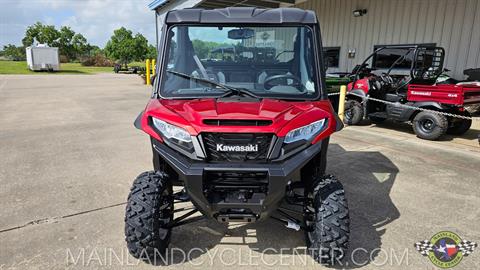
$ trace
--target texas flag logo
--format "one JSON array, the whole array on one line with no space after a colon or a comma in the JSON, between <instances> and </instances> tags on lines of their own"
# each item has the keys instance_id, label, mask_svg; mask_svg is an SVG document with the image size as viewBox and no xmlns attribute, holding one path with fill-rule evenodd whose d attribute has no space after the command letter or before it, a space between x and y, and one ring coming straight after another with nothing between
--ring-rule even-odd
<instances>
[{"instance_id":1,"label":"texas flag logo","mask_svg":"<svg viewBox=\"0 0 480 270\"><path fill-rule=\"evenodd\" d=\"M458 248L456 244L448 244L446 243L446 239L441 239L440 238L439 245L434 247L434 252L439 254L437 255L443 260L447 261L452 259L457 253L459 249Z\"/></svg>"}]
</instances>

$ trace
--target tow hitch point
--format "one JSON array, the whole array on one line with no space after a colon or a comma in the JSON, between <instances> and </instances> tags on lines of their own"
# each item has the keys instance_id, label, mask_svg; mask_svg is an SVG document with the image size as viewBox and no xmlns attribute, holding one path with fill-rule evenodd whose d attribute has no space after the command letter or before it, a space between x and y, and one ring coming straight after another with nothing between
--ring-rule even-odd
<instances>
[{"instance_id":1,"label":"tow hitch point","mask_svg":"<svg viewBox=\"0 0 480 270\"><path fill-rule=\"evenodd\" d=\"M250 214L220 214L217 216L217 220L222 223L237 222L252 223L256 221L257 219L258 218L254 215Z\"/></svg>"}]
</instances>

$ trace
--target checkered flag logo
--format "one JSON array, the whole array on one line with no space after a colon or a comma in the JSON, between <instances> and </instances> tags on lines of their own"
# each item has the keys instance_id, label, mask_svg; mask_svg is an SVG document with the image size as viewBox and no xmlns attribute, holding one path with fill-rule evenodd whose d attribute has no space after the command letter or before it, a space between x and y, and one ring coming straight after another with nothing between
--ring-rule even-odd
<instances>
[{"instance_id":1,"label":"checkered flag logo","mask_svg":"<svg viewBox=\"0 0 480 270\"><path fill-rule=\"evenodd\" d=\"M458 250L464 255L462 256L467 256L471 254L478 245L474 242L466 240L462 240L457 246ZM420 242L415 243L415 247L418 252L422 255L424 256L428 256L429 252L434 250L434 246L429 240L425 240Z\"/></svg>"},{"instance_id":2,"label":"checkered flag logo","mask_svg":"<svg viewBox=\"0 0 480 270\"><path fill-rule=\"evenodd\" d=\"M467 256L472 253L477 246L478 246L477 243L470 241L466 240L463 240L458 244L458 248L461 253L462 251L463 256Z\"/></svg>"},{"instance_id":3,"label":"checkered flag logo","mask_svg":"<svg viewBox=\"0 0 480 270\"><path fill-rule=\"evenodd\" d=\"M415 247L418 252L422 255L424 256L428 256L429 252L432 251L433 251L433 246L434 246L429 240L425 240L420 242L415 243Z\"/></svg>"}]
</instances>

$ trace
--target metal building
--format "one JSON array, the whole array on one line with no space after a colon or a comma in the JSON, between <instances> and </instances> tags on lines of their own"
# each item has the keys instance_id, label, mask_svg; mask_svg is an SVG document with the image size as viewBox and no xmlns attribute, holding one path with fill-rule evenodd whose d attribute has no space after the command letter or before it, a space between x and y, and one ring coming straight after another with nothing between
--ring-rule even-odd
<instances>
[{"instance_id":1,"label":"metal building","mask_svg":"<svg viewBox=\"0 0 480 270\"><path fill-rule=\"evenodd\" d=\"M329 72L348 72L372 52L376 46L386 45L415 44L433 44L446 48L446 58L445 67L451 70L451 75L458 79L463 79L463 69L480 67L480 0L285 0L279 1L273 0L157 0L148 5L151 9L156 11L157 24L161 24L164 15L168 10L191 7L214 8L221 8L231 6L254 6L272 8L283 6L291 6L314 10L319 18L323 36L323 42L330 62Z\"/></svg>"}]
</instances>

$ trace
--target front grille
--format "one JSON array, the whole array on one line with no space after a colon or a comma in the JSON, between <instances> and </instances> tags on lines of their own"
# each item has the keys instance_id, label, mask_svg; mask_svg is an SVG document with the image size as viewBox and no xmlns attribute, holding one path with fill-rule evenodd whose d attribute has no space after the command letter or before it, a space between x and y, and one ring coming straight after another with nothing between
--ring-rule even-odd
<instances>
[{"instance_id":1,"label":"front grille","mask_svg":"<svg viewBox=\"0 0 480 270\"><path fill-rule=\"evenodd\" d=\"M268 176L266 172L238 172L216 171L206 171L204 175L204 188L225 189L244 189L249 188L254 189L258 188L265 193L268 185Z\"/></svg>"},{"instance_id":2,"label":"front grille","mask_svg":"<svg viewBox=\"0 0 480 270\"><path fill-rule=\"evenodd\" d=\"M266 161L271 142L273 138L273 134L259 133L202 133L203 140L206 152L207 158L209 161L220 162L231 162L260 161ZM257 151L217 151L217 145L232 146L257 146Z\"/></svg>"},{"instance_id":3,"label":"front grille","mask_svg":"<svg viewBox=\"0 0 480 270\"><path fill-rule=\"evenodd\" d=\"M242 120L222 119L207 119L203 121L205 125L226 126L268 126L272 124L272 120Z\"/></svg>"}]
</instances>

